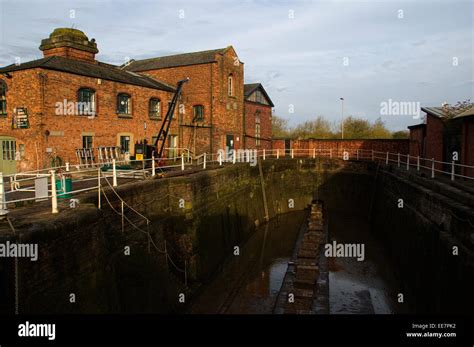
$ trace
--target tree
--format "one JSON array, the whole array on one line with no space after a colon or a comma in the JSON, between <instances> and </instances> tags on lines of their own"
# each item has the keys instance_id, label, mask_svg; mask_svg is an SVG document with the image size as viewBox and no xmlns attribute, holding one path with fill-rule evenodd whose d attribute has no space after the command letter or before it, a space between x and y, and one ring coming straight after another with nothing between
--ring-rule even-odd
<instances>
[{"instance_id":1,"label":"tree","mask_svg":"<svg viewBox=\"0 0 474 347\"><path fill-rule=\"evenodd\" d=\"M310 138L324 138L322 139L332 138L334 135L331 130L331 123L322 116L318 116L315 120L307 121L297 126L292 131L293 135L297 138L301 138L305 139Z\"/></svg>"},{"instance_id":2,"label":"tree","mask_svg":"<svg viewBox=\"0 0 474 347\"><path fill-rule=\"evenodd\" d=\"M272 117L272 128L273 136L276 137L290 137L290 130L288 126L288 120L275 115L273 116Z\"/></svg>"},{"instance_id":3,"label":"tree","mask_svg":"<svg viewBox=\"0 0 474 347\"><path fill-rule=\"evenodd\" d=\"M401 130L403 131L396 131L392 133L392 138L395 139L408 139L409 137L409 132L405 130Z\"/></svg>"},{"instance_id":4,"label":"tree","mask_svg":"<svg viewBox=\"0 0 474 347\"><path fill-rule=\"evenodd\" d=\"M371 129L371 126L369 121L365 119L358 119L351 116L344 120L344 138L349 139L358 139L369 138L370 133ZM340 138L340 134L338 137Z\"/></svg>"},{"instance_id":5,"label":"tree","mask_svg":"<svg viewBox=\"0 0 474 347\"><path fill-rule=\"evenodd\" d=\"M451 119L457 115L473 107L474 107L474 103L471 102L470 99L468 99L464 101L459 101L454 105L447 104L447 103L443 105L444 112L446 113L446 120L450 120Z\"/></svg>"},{"instance_id":6,"label":"tree","mask_svg":"<svg viewBox=\"0 0 474 347\"><path fill-rule=\"evenodd\" d=\"M380 117L375 120L375 121L372 125L370 131L370 138L375 139L385 139L392 138L390 131L386 128L384 123Z\"/></svg>"}]
</instances>

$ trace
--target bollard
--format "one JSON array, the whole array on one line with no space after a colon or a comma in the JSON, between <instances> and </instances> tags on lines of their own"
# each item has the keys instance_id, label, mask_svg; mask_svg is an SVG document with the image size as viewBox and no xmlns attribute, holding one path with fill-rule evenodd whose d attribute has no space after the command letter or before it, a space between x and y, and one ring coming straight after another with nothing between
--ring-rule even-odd
<instances>
[{"instance_id":1,"label":"bollard","mask_svg":"<svg viewBox=\"0 0 474 347\"><path fill-rule=\"evenodd\" d=\"M263 160L267 159L266 158L266 153L264 148L263 150Z\"/></svg>"},{"instance_id":2,"label":"bollard","mask_svg":"<svg viewBox=\"0 0 474 347\"><path fill-rule=\"evenodd\" d=\"M154 154L152 157L152 176L155 176L156 174L155 161Z\"/></svg>"},{"instance_id":3,"label":"bollard","mask_svg":"<svg viewBox=\"0 0 474 347\"><path fill-rule=\"evenodd\" d=\"M0 172L0 219L4 219L7 214L8 214L8 210L5 201L6 203L6 198L5 194L3 176L3 172Z\"/></svg>"},{"instance_id":4,"label":"bollard","mask_svg":"<svg viewBox=\"0 0 474 347\"><path fill-rule=\"evenodd\" d=\"M313 159L315 159L316 155L316 150L317 149L313 148Z\"/></svg>"},{"instance_id":5,"label":"bollard","mask_svg":"<svg viewBox=\"0 0 474 347\"><path fill-rule=\"evenodd\" d=\"M234 150L232 150L232 161L234 165L236 162L236 151Z\"/></svg>"},{"instance_id":6,"label":"bollard","mask_svg":"<svg viewBox=\"0 0 474 347\"><path fill-rule=\"evenodd\" d=\"M279 159L279 149L277 149L277 159Z\"/></svg>"},{"instance_id":7,"label":"bollard","mask_svg":"<svg viewBox=\"0 0 474 347\"><path fill-rule=\"evenodd\" d=\"M406 169L408 172L409 168L410 160L410 156L408 153L407 156Z\"/></svg>"},{"instance_id":8,"label":"bollard","mask_svg":"<svg viewBox=\"0 0 474 347\"><path fill-rule=\"evenodd\" d=\"M185 168L184 161L184 156L185 155L181 154L181 169L183 172Z\"/></svg>"},{"instance_id":9,"label":"bollard","mask_svg":"<svg viewBox=\"0 0 474 347\"><path fill-rule=\"evenodd\" d=\"M451 180L454 181L455 177L455 163L456 162L452 161L451 170Z\"/></svg>"},{"instance_id":10,"label":"bollard","mask_svg":"<svg viewBox=\"0 0 474 347\"><path fill-rule=\"evenodd\" d=\"M420 169L420 158L421 157L417 156L417 171L421 170Z\"/></svg>"},{"instance_id":11,"label":"bollard","mask_svg":"<svg viewBox=\"0 0 474 347\"><path fill-rule=\"evenodd\" d=\"M206 151L203 156L203 169L206 169Z\"/></svg>"},{"instance_id":12,"label":"bollard","mask_svg":"<svg viewBox=\"0 0 474 347\"><path fill-rule=\"evenodd\" d=\"M291 157L293 160L294 156L294 149L291 149Z\"/></svg>"},{"instance_id":13,"label":"bollard","mask_svg":"<svg viewBox=\"0 0 474 347\"><path fill-rule=\"evenodd\" d=\"M390 164L389 163L389 152L386 152L386 165Z\"/></svg>"},{"instance_id":14,"label":"bollard","mask_svg":"<svg viewBox=\"0 0 474 347\"><path fill-rule=\"evenodd\" d=\"M69 162L67 162L66 165L66 172L69 172L70 170Z\"/></svg>"},{"instance_id":15,"label":"bollard","mask_svg":"<svg viewBox=\"0 0 474 347\"><path fill-rule=\"evenodd\" d=\"M330 157L332 160L332 149L330 149L329 152Z\"/></svg>"},{"instance_id":16,"label":"bollard","mask_svg":"<svg viewBox=\"0 0 474 347\"><path fill-rule=\"evenodd\" d=\"M219 152L218 154L219 166L222 166L222 152Z\"/></svg>"},{"instance_id":17,"label":"bollard","mask_svg":"<svg viewBox=\"0 0 474 347\"><path fill-rule=\"evenodd\" d=\"M116 164L116 160L114 159L112 160L113 172L113 187L117 187L117 181Z\"/></svg>"},{"instance_id":18,"label":"bollard","mask_svg":"<svg viewBox=\"0 0 474 347\"><path fill-rule=\"evenodd\" d=\"M356 156L358 162L359 159L359 149L356 150Z\"/></svg>"},{"instance_id":19,"label":"bollard","mask_svg":"<svg viewBox=\"0 0 474 347\"><path fill-rule=\"evenodd\" d=\"M431 173L431 178L434 178L435 176L435 169L434 164L435 166L434 159L435 158L432 158Z\"/></svg>"},{"instance_id":20,"label":"bollard","mask_svg":"<svg viewBox=\"0 0 474 347\"><path fill-rule=\"evenodd\" d=\"M50 171L51 175L51 179L52 203L52 213L54 214L58 213L57 196L56 188L55 171L53 170Z\"/></svg>"}]
</instances>

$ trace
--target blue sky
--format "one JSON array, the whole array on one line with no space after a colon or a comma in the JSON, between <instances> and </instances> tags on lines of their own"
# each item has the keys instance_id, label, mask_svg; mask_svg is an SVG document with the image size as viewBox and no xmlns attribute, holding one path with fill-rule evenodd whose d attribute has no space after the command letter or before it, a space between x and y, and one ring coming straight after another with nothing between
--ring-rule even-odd
<instances>
[{"instance_id":1,"label":"blue sky","mask_svg":"<svg viewBox=\"0 0 474 347\"><path fill-rule=\"evenodd\" d=\"M339 0L329 1L221 1L217 0L171 1L96 0L92 1L0 0L0 66L12 64L18 56L23 62L40 58L39 43L57 27L75 27L96 39L100 51L97 58L102 61L119 64L123 63L127 57L136 59L217 48L233 45L245 66L245 79L247 83L262 82L275 104L275 114L288 119L292 125L321 115L333 121L341 119L341 96L345 99L344 114L373 120L380 116L381 103L389 101L418 102L423 106L439 106L444 102L452 103L474 97L474 38L473 1L448 0L380 1ZM388 115L382 117L388 127L394 130L405 129L407 125L419 123L409 115Z\"/></svg>"}]
</instances>

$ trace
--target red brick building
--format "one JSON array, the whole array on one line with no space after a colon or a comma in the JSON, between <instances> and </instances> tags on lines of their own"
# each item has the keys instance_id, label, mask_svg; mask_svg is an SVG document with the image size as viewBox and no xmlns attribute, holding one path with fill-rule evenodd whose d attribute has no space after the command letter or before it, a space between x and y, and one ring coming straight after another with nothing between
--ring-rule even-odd
<instances>
[{"instance_id":1,"label":"red brick building","mask_svg":"<svg viewBox=\"0 0 474 347\"><path fill-rule=\"evenodd\" d=\"M244 147L252 149L272 149L272 109L274 105L270 98L263 87L261 83L256 83L252 84L245 84L244 87L245 107L244 118L245 128Z\"/></svg>"},{"instance_id":2,"label":"red brick building","mask_svg":"<svg viewBox=\"0 0 474 347\"><path fill-rule=\"evenodd\" d=\"M40 48L43 52L44 58L20 64L13 64L0 69L0 139L3 155L0 159L0 169L5 173L37 169L51 166L53 159L61 158L61 162L77 163L79 159L76 155L78 149L116 146L120 152L134 154L136 142L145 141L152 143L159 130L178 81L187 77L191 80L184 86L168 137L167 147L189 148L195 155L205 151L215 153L220 149L237 149L243 147L246 126L244 122L244 67L232 46L221 49L133 61L123 66L117 66L97 61L94 56L98 51L96 42L77 29L55 29L49 38L42 41ZM268 117L267 105L258 105L265 113L260 133L267 138L271 138L271 109Z\"/></svg>"},{"instance_id":3,"label":"red brick building","mask_svg":"<svg viewBox=\"0 0 474 347\"><path fill-rule=\"evenodd\" d=\"M181 101L179 119L179 127L176 133L179 146L189 148L195 153L210 152L216 153L220 149L237 149L243 147L243 140L244 126L243 122L244 102L244 65L239 59L233 47L229 46L227 48L168 56L142 60L133 60L123 69L147 75L172 84L181 79L189 77L190 81L184 86Z\"/></svg>"},{"instance_id":4,"label":"red brick building","mask_svg":"<svg viewBox=\"0 0 474 347\"><path fill-rule=\"evenodd\" d=\"M447 108L443 107L423 107L422 109L426 114L426 122L421 124L408 127L410 131L410 154L430 159L446 162L447 164L436 163L435 168L439 170L450 171L450 164L453 160L457 164L474 165L474 118L473 120L474 112L472 108L464 112L459 111L458 114L450 114ZM474 175L474 170L466 168L462 168L456 167L456 173Z\"/></svg>"},{"instance_id":5,"label":"red brick building","mask_svg":"<svg viewBox=\"0 0 474 347\"><path fill-rule=\"evenodd\" d=\"M412 156L426 157L424 150L425 146L426 132L426 124L422 123L417 125L410 126L408 127L409 131L409 154Z\"/></svg>"}]
</instances>

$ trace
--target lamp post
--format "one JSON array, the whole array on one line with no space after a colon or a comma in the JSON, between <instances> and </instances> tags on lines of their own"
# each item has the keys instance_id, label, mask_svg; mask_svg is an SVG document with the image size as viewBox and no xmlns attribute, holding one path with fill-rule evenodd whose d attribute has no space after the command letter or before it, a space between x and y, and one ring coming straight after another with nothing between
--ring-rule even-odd
<instances>
[{"instance_id":1,"label":"lamp post","mask_svg":"<svg viewBox=\"0 0 474 347\"><path fill-rule=\"evenodd\" d=\"M341 139L344 139L344 98L342 97L340 98L341 102L341 115L342 119L341 124Z\"/></svg>"}]
</instances>

